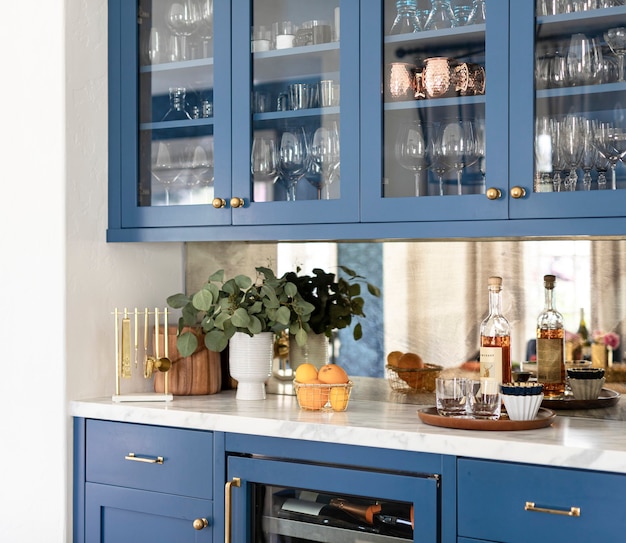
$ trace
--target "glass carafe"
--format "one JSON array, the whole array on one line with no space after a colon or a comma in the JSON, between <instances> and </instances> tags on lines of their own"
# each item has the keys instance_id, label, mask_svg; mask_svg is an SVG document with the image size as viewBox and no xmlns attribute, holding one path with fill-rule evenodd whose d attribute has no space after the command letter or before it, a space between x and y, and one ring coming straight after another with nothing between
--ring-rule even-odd
<instances>
[{"instance_id":1,"label":"glass carafe","mask_svg":"<svg viewBox=\"0 0 626 543\"><path fill-rule=\"evenodd\" d=\"M437 30L456 27L457 24L455 16L450 4L450 0L432 0L432 8L424 25L424 30Z\"/></svg>"},{"instance_id":2,"label":"glass carafe","mask_svg":"<svg viewBox=\"0 0 626 543\"><path fill-rule=\"evenodd\" d=\"M421 23L417 14L417 0L398 0L396 3L397 14L389 33L390 35L403 34L421 31Z\"/></svg>"}]
</instances>

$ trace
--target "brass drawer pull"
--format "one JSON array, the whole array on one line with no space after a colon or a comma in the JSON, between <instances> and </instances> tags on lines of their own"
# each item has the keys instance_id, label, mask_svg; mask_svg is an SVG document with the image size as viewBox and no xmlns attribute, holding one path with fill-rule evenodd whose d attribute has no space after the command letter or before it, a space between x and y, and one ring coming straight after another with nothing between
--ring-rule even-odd
<instances>
[{"instance_id":1,"label":"brass drawer pull","mask_svg":"<svg viewBox=\"0 0 626 543\"><path fill-rule=\"evenodd\" d=\"M205 518L198 518L193 521L192 525L195 530L201 530L207 527L208 527L209 523L207 519Z\"/></svg>"},{"instance_id":2,"label":"brass drawer pull","mask_svg":"<svg viewBox=\"0 0 626 543\"><path fill-rule=\"evenodd\" d=\"M559 515L577 517L581 517L581 511L580 507L571 506L569 510L563 509L553 509L549 508L537 507L534 502L526 502L524 509L527 511L531 511Z\"/></svg>"},{"instance_id":3,"label":"brass drawer pull","mask_svg":"<svg viewBox=\"0 0 626 543\"><path fill-rule=\"evenodd\" d=\"M125 456L125 460L154 464L164 464L164 458L160 456L153 458L143 457L137 456L132 452Z\"/></svg>"}]
</instances>

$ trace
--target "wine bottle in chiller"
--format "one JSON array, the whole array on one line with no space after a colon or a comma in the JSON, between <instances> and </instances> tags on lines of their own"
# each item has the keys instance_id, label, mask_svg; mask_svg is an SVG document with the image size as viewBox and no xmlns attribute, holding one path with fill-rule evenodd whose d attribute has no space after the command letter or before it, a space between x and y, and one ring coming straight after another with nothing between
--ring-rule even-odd
<instances>
[{"instance_id":1,"label":"wine bottle in chiller","mask_svg":"<svg viewBox=\"0 0 626 543\"><path fill-rule=\"evenodd\" d=\"M565 342L564 320L561 314L555 309L554 292L556 280L555 275L544 275L545 302L543 311L539 314L537 322L537 381L543 384L543 392L546 397L556 397L562 395L565 390L565 366L564 362Z\"/></svg>"},{"instance_id":2,"label":"wine bottle in chiller","mask_svg":"<svg viewBox=\"0 0 626 543\"><path fill-rule=\"evenodd\" d=\"M490 378L494 379L499 383L511 382L510 325L502 313L502 278L497 276L491 276L488 280L489 312L487 317L482 322L480 328L480 377Z\"/></svg>"},{"instance_id":3,"label":"wine bottle in chiller","mask_svg":"<svg viewBox=\"0 0 626 543\"><path fill-rule=\"evenodd\" d=\"M379 502L367 504L354 503L342 498L335 498L330 500L330 505L344 511L362 522L376 527L379 531L382 534L412 539L413 535L413 506L410 504L406 504L398 502Z\"/></svg>"}]
</instances>

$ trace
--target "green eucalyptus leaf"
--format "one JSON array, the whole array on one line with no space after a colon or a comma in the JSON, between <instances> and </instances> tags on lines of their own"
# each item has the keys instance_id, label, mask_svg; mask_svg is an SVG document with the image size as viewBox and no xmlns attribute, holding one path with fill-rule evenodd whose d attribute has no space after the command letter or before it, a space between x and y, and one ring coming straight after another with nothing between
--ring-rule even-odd
<instances>
[{"instance_id":1,"label":"green eucalyptus leaf","mask_svg":"<svg viewBox=\"0 0 626 543\"><path fill-rule=\"evenodd\" d=\"M228 339L224 333L218 331L214 331L209 333L205 337L205 344L208 349L212 351L219 352L224 350L228 344Z\"/></svg>"},{"instance_id":2,"label":"green eucalyptus leaf","mask_svg":"<svg viewBox=\"0 0 626 543\"><path fill-rule=\"evenodd\" d=\"M351 285L350 284L348 292L350 297L358 296L360 294L361 288L360 290L360 285L356 283L355 283Z\"/></svg>"},{"instance_id":3,"label":"green eucalyptus leaf","mask_svg":"<svg viewBox=\"0 0 626 543\"><path fill-rule=\"evenodd\" d=\"M254 302L250 307L248 311L251 315L257 313L261 312L263 309L263 304L260 300L255 302Z\"/></svg>"},{"instance_id":4,"label":"green eucalyptus leaf","mask_svg":"<svg viewBox=\"0 0 626 543\"><path fill-rule=\"evenodd\" d=\"M191 301L189 297L181 293L179 293L168 297L166 301L169 306L175 309L181 309Z\"/></svg>"},{"instance_id":5,"label":"green eucalyptus leaf","mask_svg":"<svg viewBox=\"0 0 626 543\"><path fill-rule=\"evenodd\" d=\"M263 325L261 321L257 318L251 315L248 327L249 332L254 335L261 333L263 330Z\"/></svg>"},{"instance_id":6,"label":"green eucalyptus leaf","mask_svg":"<svg viewBox=\"0 0 626 543\"><path fill-rule=\"evenodd\" d=\"M224 279L224 271L225 270L221 269L212 274L209 278L209 282L218 282L223 283Z\"/></svg>"},{"instance_id":7,"label":"green eucalyptus leaf","mask_svg":"<svg viewBox=\"0 0 626 543\"><path fill-rule=\"evenodd\" d=\"M240 290L234 279L230 279L223 284L222 289L222 290L230 296L231 296L235 294Z\"/></svg>"},{"instance_id":8,"label":"green eucalyptus leaf","mask_svg":"<svg viewBox=\"0 0 626 543\"><path fill-rule=\"evenodd\" d=\"M202 289L194 294L192 298L193 305L199 310L204 311L208 311L210 310L214 300L213 295L210 290L206 289Z\"/></svg>"},{"instance_id":9,"label":"green eucalyptus leaf","mask_svg":"<svg viewBox=\"0 0 626 543\"><path fill-rule=\"evenodd\" d=\"M293 298L298 294L298 290L295 284L291 283L292 282L287 282L284 287L284 291L288 297Z\"/></svg>"},{"instance_id":10,"label":"green eucalyptus leaf","mask_svg":"<svg viewBox=\"0 0 626 543\"><path fill-rule=\"evenodd\" d=\"M257 273L262 274L264 277L266 281L271 281L275 279L276 278L274 272L270 268L264 267L257 267L255 268L257 272Z\"/></svg>"},{"instance_id":11,"label":"green eucalyptus leaf","mask_svg":"<svg viewBox=\"0 0 626 543\"><path fill-rule=\"evenodd\" d=\"M218 300L220 296L220 290L218 286L214 284L210 283L207 283L203 288L209 291L212 295L214 300Z\"/></svg>"},{"instance_id":12,"label":"green eucalyptus leaf","mask_svg":"<svg viewBox=\"0 0 626 543\"><path fill-rule=\"evenodd\" d=\"M215 327L221 330L223 330L225 326L225 324L229 319L230 318L229 314L225 312L220 313L214 317L214 323Z\"/></svg>"},{"instance_id":13,"label":"green eucalyptus leaf","mask_svg":"<svg viewBox=\"0 0 626 543\"><path fill-rule=\"evenodd\" d=\"M354 278L361 277L353 270L343 265L339 265L339 267L341 270L352 278Z\"/></svg>"},{"instance_id":14,"label":"green eucalyptus leaf","mask_svg":"<svg viewBox=\"0 0 626 543\"><path fill-rule=\"evenodd\" d=\"M266 285L262 285L260 289L260 293L263 298L265 298L265 303L266 307L271 308L279 308L280 303L274 289Z\"/></svg>"},{"instance_id":15,"label":"green eucalyptus leaf","mask_svg":"<svg viewBox=\"0 0 626 543\"><path fill-rule=\"evenodd\" d=\"M180 354L184 357L190 356L197 349L198 343L196 335L191 332L183 332L177 339L176 345L178 350Z\"/></svg>"},{"instance_id":16,"label":"green eucalyptus leaf","mask_svg":"<svg viewBox=\"0 0 626 543\"><path fill-rule=\"evenodd\" d=\"M284 306L282 306L276 311L276 315L275 320L282 324L286 326L289 324L290 318L291 313L288 307Z\"/></svg>"},{"instance_id":17,"label":"green eucalyptus leaf","mask_svg":"<svg viewBox=\"0 0 626 543\"><path fill-rule=\"evenodd\" d=\"M356 340L360 340L361 339L363 334L362 329L361 323L357 323L354 328L353 335L354 339Z\"/></svg>"},{"instance_id":18,"label":"green eucalyptus leaf","mask_svg":"<svg viewBox=\"0 0 626 543\"><path fill-rule=\"evenodd\" d=\"M237 275L234 279L235 282L240 289L245 290L246 290L251 287L252 283L252 279L250 277L243 275Z\"/></svg>"},{"instance_id":19,"label":"green eucalyptus leaf","mask_svg":"<svg viewBox=\"0 0 626 543\"><path fill-rule=\"evenodd\" d=\"M231 318L232 325L238 328L247 328L249 324L250 318L246 309L242 308L236 309Z\"/></svg>"},{"instance_id":20,"label":"green eucalyptus leaf","mask_svg":"<svg viewBox=\"0 0 626 543\"><path fill-rule=\"evenodd\" d=\"M182 310L181 314L181 318L184 325L190 326L194 326L198 324L199 318L198 312L191 304L187 304Z\"/></svg>"},{"instance_id":21,"label":"green eucalyptus leaf","mask_svg":"<svg viewBox=\"0 0 626 543\"><path fill-rule=\"evenodd\" d=\"M377 287L369 283L367 283L367 288L369 293L374 296L376 297L380 297L381 293L380 289Z\"/></svg>"},{"instance_id":22,"label":"green eucalyptus leaf","mask_svg":"<svg viewBox=\"0 0 626 543\"><path fill-rule=\"evenodd\" d=\"M307 333L304 329L301 328L296 332L295 337L296 341L299 346L302 346L306 344L308 338L308 334Z\"/></svg>"}]
</instances>

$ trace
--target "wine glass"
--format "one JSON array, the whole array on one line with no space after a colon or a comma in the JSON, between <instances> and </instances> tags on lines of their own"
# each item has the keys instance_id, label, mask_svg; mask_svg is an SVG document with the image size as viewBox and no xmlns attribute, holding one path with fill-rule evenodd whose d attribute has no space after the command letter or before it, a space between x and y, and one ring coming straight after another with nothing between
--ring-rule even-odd
<instances>
[{"instance_id":1,"label":"wine glass","mask_svg":"<svg viewBox=\"0 0 626 543\"><path fill-rule=\"evenodd\" d=\"M179 58L176 60L187 60L188 56L187 47L187 38L196 31L201 19L199 6L195 0L183 0L180 2L176 2L171 5L166 15L166 23L169 28L177 39L179 50L178 54Z\"/></svg>"},{"instance_id":2,"label":"wine glass","mask_svg":"<svg viewBox=\"0 0 626 543\"><path fill-rule=\"evenodd\" d=\"M202 41L203 47L202 54L204 59L211 56L211 46L213 38L213 0L199 0L199 18L197 30L198 35Z\"/></svg>"},{"instance_id":3,"label":"wine glass","mask_svg":"<svg viewBox=\"0 0 626 543\"><path fill-rule=\"evenodd\" d=\"M566 164L561 149L560 140L562 132L562 125L559 121L552 119L551 122L551 145L552 155L553 189L554 192L560 192L562 184L561 173L566 167Z\"/></svg>"},{"instance_id":4,"label":"wine glass","mask_svg":"<svg viewBox=\"0 0 626 543\"><path fill-rule=\"evenodd\" d=\"M474 121L475 137L475 153L479 166L479 170L481 174L481 182L480 193L484 195L486 186L486 127L484 119L477 119Z\"/></svg>"},{"instance_id":5,"label":"wine glass","mask_svg":"<svg viewBox=\"0 0 626 543\"><path fill-rule=\"evenodd\" d=\"M336 165L339 161L340 157L339 136L336 123L333 123L331 127L319 127L314 133L310 147L310 164L319 171L320 175L317 179L308 179L317 189L318 193L318 199L322 199L322 188L325 187L325 198L330 200L330 191L331 173Z\"/></svg>"},{"instance_id":6,"label":"wine glass","mask_svg":"<svg viewBox=\"0 0 626 543\"><path fill-rule=\"evenodd\" d=\"M418 121L414 121L403 124L397 133L395 145L395 155L400 165L407 170L414 172L415 178L415 196L420 196L420 190L419 181L421 172L428 168L428 159L426 134L430 131Z\"/></svg>"},{"instance_id":7,"label":"wine glass","mask_svg":"<svg viewBox=\"0 0 626 543\"><path fill-rule=\"evenodd\" d=\"M591 171L596 163L597 154L598 154L594 141L596 125L596 121L589 119L583 119L583 150L581 158L580 166L583 171L583 189L587 191L591 190L592 179L591 175Z\"/></svg>"},{"instance_id":8,"label":"wine glass","mask_svg":"<svg viewBox=\"0 0 626 543\"><path fill-rule=\"evenodd\" d=\"M197 180L197 185L201 188L203 192L214 185L214 142L213 137L209 137L201 144L196 145L193 150L190 164ZM211 201L212 198L207 197L206 201Z\"/></svg>"},{"instance_id":9,"label":"wine glass","mask_svg":"<svg viewBox=\"0 0 626 543\"><path fill-rule=\"evenodd\" d=\"M308 166L309 156L308 145L304 128L301 127L283 132L278 149L278 165L279 179L286 188L288 201L295 201L296 197L296 187L297 183L305 174Z\"/></svg>"},{"instance_id":10,"label":"wine glass","mask_svg":"<svg viewBox=\"0 0 626 543\"><path fill-rule=\"evenodd\" d=\"M440 125L435 129L433 137L428 141L427 151L428 163L428 168L432 170L436 175L438 179L439 189L439 195L444 196L444 182L443 184L444 175L449 171L453 169L448 162L443 159L441 148L442 126Z\"/></svg>"},{"instance_id":11,"label":"wine glass","mask_svg":"<svg viewBox=\"0 0 626 543\"><path fill-rule=\"evenodd\" d=\"M626 53L626 28L624 27L609 28L604 34L604 38L607 44L618 59L618 68L619 70L618 81L623 82L624 80L624 56Z\"/></svg>"},{"instance_id":12,"label":"wine glass","mask_svg":"<svg viewBox=\"0 0 626 543\"><path fill-rule=\"evenodd\" d=\"M566 56L567 78L567 83L572 86L576 86L593 84L597 82L602 69L602 54L594 38L589 38L582 33L574 33L571 38Z\"/></svg>"},{"instance_id":13,"label":"wine glass","mask_svg":"<svg viewBox=\"0 0 626 543\"><path fill-rule=\"evenodd\" d=\"M597 172L597 186L598 190L602 190L606 189L607 181L606 174L610 167L610 161L601 153L597 150L595 158L594 167ZM594 142L595 140L595 134L594 136Z\"/></svg>"},{"instance_id":14,"label":"wine glass","mask_svg":"<svg viewBox=\"0 0 626 543\"><path fill-rule=\"evenodd\" d=\"M616 191L616 168L618 163L626 154L626 134L621 128L617 128L609 123L600 123L597 128L596 132L595 143L599 153L603 155L609 162L609 166L611 171L611 189Z\"/></svg>"},{"instance_id":15,"label":"wine glass","mask_svg":"<svg viewBox=\"0 0 626 543\"><path fill-rule=\"evenodd\" d=\"M575 191L578 178L577 169L580 165L584 148L584 136L583 132L584 128L583 120L579 117L574 115L567 115L561 123L561 129L559 139L560 152L562 153L562 158L566 166L569 167L569 174L564 181L566 191Z\"/></svg>"},{"instance_id":16,"label":"wine glass","mask_svg":"<svg viewBox=\"0 0 626 543\"><path fill-rule=\"evenodd\" d=\"M176 150L171 141L158 140L152 142L151 151L151 175L154 180L164 188L165 196L165 200L164 205L170 206L170 190L172 186L180 180L180 171L177 166Z\"/></svg>"},{"instance_id":17,"label":"wine glass","mask_svg":"<svg viewBox=\"0 0 626 543\"><path fill-rule=\"evenodd\" d=\"M441 130L441 135L439 141L441 159L449 165L452 169L456 170L457 176L457 194L462 196L462 172L464 168L475 163L479 159L475 153L476 143L473 124L470 120L450 120L443 123Z\"/></svg>"}]
</instances>

